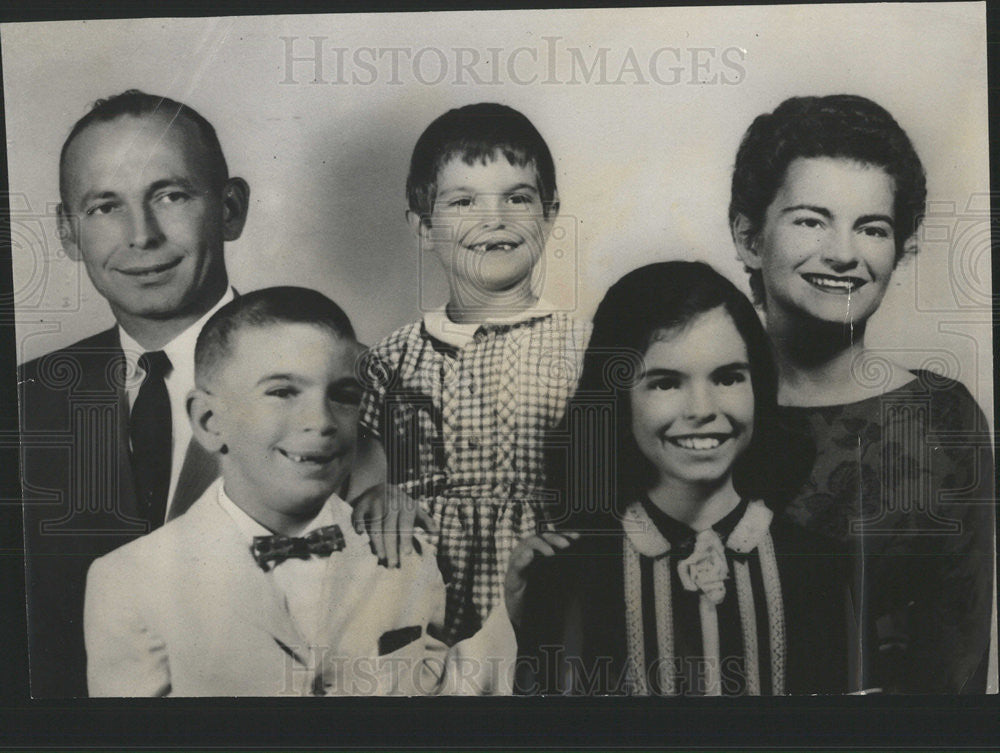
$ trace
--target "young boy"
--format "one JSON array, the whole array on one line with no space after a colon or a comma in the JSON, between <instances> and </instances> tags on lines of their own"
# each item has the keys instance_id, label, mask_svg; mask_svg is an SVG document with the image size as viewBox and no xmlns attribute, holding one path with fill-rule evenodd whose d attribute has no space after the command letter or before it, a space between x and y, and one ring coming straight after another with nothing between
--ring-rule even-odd
<instances>
[{"instance_id":1,"label":"young boy","mask_svg":"<svg viewBox=\"0 0 1000 753\"><path fill-rule=\"evenodd\" d=\"M362 425L381 441L387 457L388 479L427 507L439 528L438 557L448 585L445 641L452 643L476 632L503 595L503 577L509 555L517 541L544 525L545 478L543 454L545 433L559 422L574 390L590 327L538 301L532 278L559 210L554 163L544 139L524 115L500 104L481 103L446 112L429 126L415 145L407 181L408 219L421 245L439 258L449 282L449 303L390 335L375 347L362 407Z\"/></svg>"},{"instance_id":2,"label":"young boy","mask_svg":"<svg viewBox=\"0 0 1000 753\"><path fill-rule=\"evenodd\" d=\"M501 609L488 631L450 650L431 635L444 615L444 586L433 556L427 550L405 556L400 570L380 568L367 540L350 527L351 508L335 493L344 487L354 460L361 389L354 368L361 351L348 318L334 303L316 291L289 287L256 291L228 303L208 321L198 339L195 356L196 385L187 404L195 438L220 460L222 477L184 515L160 529L97 560L89 571L84 615L90 695L133 696L182 695L407 694L498 691L500 662L486 657L512 656L512 634Z\"/></svg>"}]
</instances>

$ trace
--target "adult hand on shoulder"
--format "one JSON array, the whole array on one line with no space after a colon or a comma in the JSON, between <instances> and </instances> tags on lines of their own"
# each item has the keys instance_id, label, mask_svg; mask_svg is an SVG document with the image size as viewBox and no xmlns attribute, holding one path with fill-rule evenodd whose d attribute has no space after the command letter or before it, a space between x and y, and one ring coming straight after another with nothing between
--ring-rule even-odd
<instances>
[{"instance_id":1,"label":"adult hand on shoulder","mask_svg":"<svg viewBox=\"0 0 1000 753\"><path fill-rule=\"evenodd\" d=\"M520 626L523 616L524 598L528 583L527 577L530 566L540 557L553 557L559 552L566 549L581 536L578 532L545 532L523 538L511 553L505 579L505 599L508 615L514 627Z\"/></svg>"},{"instance_id":2,"label":"adult hand on shoulder","mask_svg":"<svg viewBox=\"0 0 1000 753\"><path fill-rule=\"evenodd\" d=\"M370 487L349 502L353 508L352 523L359 534L367 530L374 553L382 564L390 568L399 568L402 556L412 553L417 525L430 533L437 533L438 526L428 512L422 508L418 502L394 485L381 483Z\"/></svg>"}]
</instances>

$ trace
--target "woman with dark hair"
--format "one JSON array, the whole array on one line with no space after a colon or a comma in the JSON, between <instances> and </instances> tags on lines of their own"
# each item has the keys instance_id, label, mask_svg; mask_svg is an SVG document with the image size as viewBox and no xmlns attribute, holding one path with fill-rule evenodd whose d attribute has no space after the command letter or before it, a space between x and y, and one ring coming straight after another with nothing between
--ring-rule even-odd
<instances>
[{"instance_id":1,"label":"woman with dark hair","mask_svg":"<svg viewBox=\"0 0 1000 753\"><path fill-rule=\"evenodd\" d=\"M564 425L568 448L562 470L569 502L586 501L591 510L573 510L559 533L543 533L523 540L511 557L507 580L507 608L519 632L522 692L731 695L821 691L825 648L815 641L833 616L803 605L824 597L823 563L812 554L816 542L792 540L789 526L772 526L772 507L783 494L774 481L795 475L795 453L781 452L774 420L777 380L766 334L750 301L730 282L702 262L669 262L649 265L629 273L610 288L595 314L593 335L584 358L583 376Z\"/></svg>"},{"instance_id":2,"label":"woman with dark hair","mask_svg":"<svg viewBox=\"0 0 1000 753\"><path fill-rule=\"evenodd\" d=\"M988 425L974 399L960 383L928 371L911 371L866 347L866 324L879 308L897 263L914 250L927 192L923 167L906 133L883 107L856 95L786 99L774 112L758 116L744 136L736 158L729 215L736 248L748 272L755 299L763 307L778 366L780 415L816 444L817 454L809 479L782 513L786 520L820 537L839 578L836 597L842 613L843 650L831 679L840 692L983 692L985 688L993 584L994 484Z\"/></svg>"}]
</instances>

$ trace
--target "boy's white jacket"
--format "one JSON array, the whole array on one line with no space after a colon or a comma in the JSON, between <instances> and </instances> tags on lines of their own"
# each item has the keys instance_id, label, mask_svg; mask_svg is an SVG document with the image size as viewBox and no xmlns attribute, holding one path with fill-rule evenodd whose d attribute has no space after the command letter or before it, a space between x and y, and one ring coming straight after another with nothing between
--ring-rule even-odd
<instances>
[{"instance_id":1,"label":"boy's white jacket","mask_svg":"<svg viewBox=\"0 0 1000 753\"><path fill-rule=\"evenodd\" d=\"M324 592L329 598L321 646L309 647L296 627L270 577L254 562L244 535L218 501L218 481L185 514L161 528L95 561L88 574L84 619L88 665L88 685L91 696L208 696L502 694L511 692L516 643L505 609L499 606L476 635L450 648L432 636L444 615L445 590L431 547L405 558L400 569L379 568L365 535L356 534L350 524L350 507L336 496L329 501L347 546L329 557ZM403 640L417 638L379 657L379 638L388 635Z\"/></svg>"}]
</instances>

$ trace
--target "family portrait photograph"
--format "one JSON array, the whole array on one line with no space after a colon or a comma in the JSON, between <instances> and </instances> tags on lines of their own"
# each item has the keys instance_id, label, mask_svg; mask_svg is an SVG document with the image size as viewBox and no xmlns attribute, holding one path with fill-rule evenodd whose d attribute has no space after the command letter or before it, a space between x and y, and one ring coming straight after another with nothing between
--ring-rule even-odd
<instances>
[{"instance_id":1,"label":"family portrait photograph","mask_svg":"<svg viewBox=\"0 0 1000 753\"><path fill-rule=\"evenodd\" d=\"M932 2L220 15L144 11L143 17L0 20L11 290L4 316L12 346L3 437L15 489L3 505L13 533L14 603L30 702L72 707L92 699L208 698L238 710L251 700L339 696L328 708L392 715L391 709L541 708L556 695L613 708L712 709L765 696L768 704L840 702L861 713L884 704L987 704L998 694L993 253L987 3Z\"/></svg>"}]
</instances>

